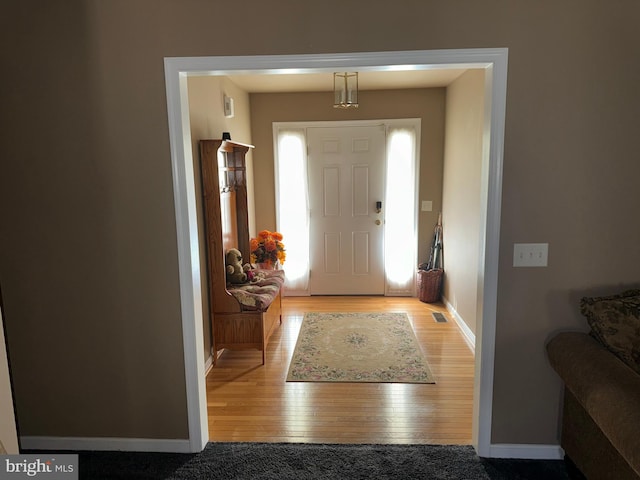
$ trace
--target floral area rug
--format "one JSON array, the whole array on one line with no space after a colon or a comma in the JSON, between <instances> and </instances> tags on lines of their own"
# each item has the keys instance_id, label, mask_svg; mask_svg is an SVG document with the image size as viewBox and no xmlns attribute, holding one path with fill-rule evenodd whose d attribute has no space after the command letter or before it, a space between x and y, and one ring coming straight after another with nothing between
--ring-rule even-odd
<instances>
[{"instance_id":1,"label":"floral area rug","mask_svg":"<svg viewBox=\"0 0 640 480\"><path fill-rule=\"evenodd\" d=\"M361 382L386 383L435 383L433 376L419 346L406 313L306 313L289 369L287 382Z\"/></svg>"}]
</instances>

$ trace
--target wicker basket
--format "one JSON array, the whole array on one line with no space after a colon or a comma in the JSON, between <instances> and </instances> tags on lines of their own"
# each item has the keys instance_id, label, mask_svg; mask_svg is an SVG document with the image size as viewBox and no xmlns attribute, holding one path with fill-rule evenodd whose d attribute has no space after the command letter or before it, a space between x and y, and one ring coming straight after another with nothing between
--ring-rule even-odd
<instances>
[{"instance_id":1,"label":"wicker basket","mask_svg":"<svg viewBox=\"0 0 640 480\"><path fill-rule=\"evenodd\" d=\"M443 273L443 269L433 269L431 270L418 270L417 275L418 294L420 301L427 303L432 303L440 301L441 295Z\"/></svg>"}]
</instances>

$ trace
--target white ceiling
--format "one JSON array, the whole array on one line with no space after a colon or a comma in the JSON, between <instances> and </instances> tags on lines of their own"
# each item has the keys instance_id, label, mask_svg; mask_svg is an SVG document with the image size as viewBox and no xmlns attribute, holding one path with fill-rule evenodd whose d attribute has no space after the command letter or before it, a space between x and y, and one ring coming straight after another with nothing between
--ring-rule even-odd
<instances>
[{"instance_id":1,"label":"white ceiling","mask_svg":"<svg viewBox=\"0 0 640 480\"><path fill-rule=\"evenodd\" d=\"M230 75L228 76L234 83L244 90L250 93L295 92L317 92L333 90L333 75L331 71L321 73L287 73ZM429 69L425 70L385 71L359 71L359 90L375 90L443 87L449 85L467 69Z\"/></svg>"}]
</instances>

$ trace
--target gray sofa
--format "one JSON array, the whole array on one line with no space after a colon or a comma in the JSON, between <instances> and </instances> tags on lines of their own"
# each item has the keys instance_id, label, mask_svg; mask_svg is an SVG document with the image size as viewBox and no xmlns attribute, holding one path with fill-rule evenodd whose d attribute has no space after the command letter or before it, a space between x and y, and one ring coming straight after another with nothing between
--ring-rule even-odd
<instances>
[{"instance_id":1,"label":"gray sofa","mask_svg":"<svg viewBox=\"0 0 640 480\"><path fill-rule=\"evenodd\" d=\"M618 295L606 297L584 298L581 302L581 311L586 316L591 330L589 334L578 332L565 332L557 334L547 345L548 356L553 367L565 384L562 423L561 445L566 454L588 479L610 479L615 480L640 479L640 290L630 290Z\"/></svg>"}]
</instances>

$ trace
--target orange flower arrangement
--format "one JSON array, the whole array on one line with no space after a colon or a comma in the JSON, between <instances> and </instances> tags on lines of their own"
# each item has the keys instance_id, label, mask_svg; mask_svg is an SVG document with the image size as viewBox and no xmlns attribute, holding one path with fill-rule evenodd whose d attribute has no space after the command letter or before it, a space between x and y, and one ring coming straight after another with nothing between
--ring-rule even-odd
<instances>
[{"instance_id":1,"label":"orange flower arrangement","mask_svg":"<svg viewBox=\"0 0 640 480\"><path fill-rule=\"evenodd\" d=\"M252 263L261 263L274 264L279 261L282 265L285 261L286 257L286 252L282 241L283 237L281 233L277 232L271 232L267 230L264 230L258 233L258 238L252 238L250 241L251 259Z\"/></svg>"}]
</instances>

